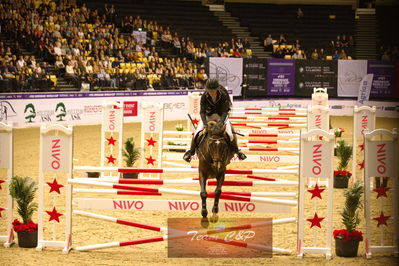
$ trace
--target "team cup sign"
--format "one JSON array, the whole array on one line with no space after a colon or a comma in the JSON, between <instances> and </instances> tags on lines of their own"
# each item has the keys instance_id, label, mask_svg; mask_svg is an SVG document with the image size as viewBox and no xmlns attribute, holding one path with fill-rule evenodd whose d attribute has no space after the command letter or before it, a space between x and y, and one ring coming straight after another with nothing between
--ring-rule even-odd
<instances>
[{"instance_id":1,"label":"team cup sign","mask_svg":"<svg viewBox=\"0 0 399 266\"><path fill-rule=\"evenodd\" d=\"M69 141L71 141L71 137L59 136L43 136L43 143L42 147L43 147L41 158L42 158L42 170L45 172L61 172L65 173L70 172L69 166L71 165L70 161L72 157L72 154L70 154L69 145Z\"/></svg>"},{"instance_id":2,"label":"team cup sign","mask_svg":"<svg viewBox=\"0 0 399 266\"><path fill-rule=\"evenodd\" d=\"M268 218L249 218L221 219L215 223L210 223L208 229L201 226L201 218L168 218L168 257L173 258L261 258L272 257L272 219Z\"/></svg>"}]
</instances>

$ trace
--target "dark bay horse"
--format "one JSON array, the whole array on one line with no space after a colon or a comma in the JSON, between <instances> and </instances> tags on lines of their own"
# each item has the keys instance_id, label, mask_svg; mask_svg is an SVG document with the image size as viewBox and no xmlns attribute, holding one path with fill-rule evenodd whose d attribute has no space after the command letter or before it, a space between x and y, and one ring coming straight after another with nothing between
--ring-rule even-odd
<instances>
[{"instance_id":1,"label":"dark bay horse","mask_svg":"<svg viewBox=\"0 0 399 266\"><path fill-rule=\"evenodd\" d=\"M212 210L211 222L217 222L218 218L217 214L218 210L219 199L222 191L221 189L225 178L226 167L230 162L234 155L234 153L229 142L228 138L225 134L225 126L218 121L218 117L212 117L212 120L208 122L204 138L197 147L196 151L199 159L199 179L201 190L202 208L201 212L202 218L201 223L203 227L208 227L209 222L207 217L208 213L206 205L207 194L206 189L206 182L208 178L216 178L217 184L215 191L214 204Z\"/></svg>"}]
</instances>

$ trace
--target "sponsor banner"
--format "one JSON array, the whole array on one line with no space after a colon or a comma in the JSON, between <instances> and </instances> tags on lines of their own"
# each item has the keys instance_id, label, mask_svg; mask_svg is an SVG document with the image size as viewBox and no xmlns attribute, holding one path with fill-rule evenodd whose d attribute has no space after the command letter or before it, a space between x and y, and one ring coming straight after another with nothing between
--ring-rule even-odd
<instances>
[{"instance_id":1,"label":"sponsor banner","mask_svg":"<svg viewBox=\"0 0 399 266\"><path fill-rule=\"evenodd\" d=\"M171 258L263 258L272 257L272 218L228 218L220 219L215 223L202 227L198 218L168 218L168 257Z\"/></svg>"},{"instance_id":2,"label":"sponsor banner","mask_svg":"<svg viewBox=\"0 0 399 266\"><path fill-rule=\"evenodd\" d=\"M39 124L55 124L53 123L68 125L91 124L101 124L102 118L102 103L108 101L121 101L125 102L125 112L129 112L129 116L125 117L124 122L141 122L141 112L137 104L148 103L163 102L165 107L164 114L166 120L186 120L187 98L188 90L182 91L137 92L83 93L51 93L25 94L0 94L0 122L13 122L15 127L41 126Z\"/></svg>"},{"instance_id":3,"label":"sponsor banner","mask_svg":"<svg viewBox=\"0 0 399 266\"><path fill-rule=\"evenodd\" d=\"M311 97L314 88L327 88L327 90L329 97L337 97L337 82L338 62L335 60L295 60L296 70L296 85L295 96Z\"/></svg>"},{"instance_id":4,"label":"sponsor banner","mask_svg":"<svg viewBox=\"0 0 399 266\"><path fill-rule=\"evenodd\" d=\"M162 132L163 128L162 128L164 116L162 115L164 114L163 109L161 109L162 105L151 105L145 108L144 107L143 116L147 119L143 119L142 123L144 123L142 127L144 131L144 133L158 133Z\"/></svg>"},{"instance_id":5,"label":"sponsor banner","mask_svg":"<svg viewBox=\"0 0 399 266\"><path fill-rule=\"evenodd\" d=\"M138 114L138 102L136 101L125 101L124 104L124 117L133 116L137 116Z\"/></svg>"},{"instance_id":6,"label":"sponsor banner","mask_svg":"<svg viewBox=\"0 0 399 266\"><path fill-rule=\"evenodd\" d=\"M123 114L123 110L122 110L117 107L113 105L108 105L102 109L106 111L103 117L103 123L104 127L103 128L105 132L120 132L121 130L121 124L120 122L122 118Z\"/></svg>"},{"instance_id":7,"label":"sponsor banner","mask_svg":"<svg viewBox=\"0 0 399 266\"><path fill-rule=\"evenodd\" d=\"M373 82L373 74L368 74L364 76L361 82L359 87L359 91L358 95L357 104L360 106L365 105L365 102L369 100L369 98L371 90L371 86Z\"/></svg>"},{"instance_id":8,"label":"sponsor banner","mask_svg":"<svg viewBox=\"0 0 399 266\"><path fill-rule=\"evenodd\" d=\"M11 166L9 158L10 152L10 142L9 144L10 134L12 133L0 133L0 168L10 168Z\"/></svg>"},{"instance_id":9,"label":"sponsor banner","mask_svg":"<svg viewBox=\"0 0 399 266\"><path fill-rule=\"evenodd\" d=\"M70 144L69 142L73 139L69 136L43 136L42 151L41 157L42 159L42 170L45 172L60 172L67 173L72 170L70 168L72 155L69 150Z\"/></svg>"},{"instance_id":10,"label":"sponsor banner","mask_svg":"<svg viewBox=\"0 0 399 266\"><path fill-rule=\"evenodd\" d=\"M308 158L303 160L304 165L302 169L303 173L303 177L324 178L329 178L332 172L331 163L331 145L324 141L305 141L303 144L303 152L304 158Z\"/></svg>"},{"instance_id":11,"label":"sponsor banner","mask_svg":"<svg viewBox=\"0 0 399 266\"><path fill-rule=\"evenodd\" d=\"M136 199L107 199L85 198L75 198L74 201L78 206L78 208L84 209L111 210L128 210L135 211L139 210L154 211L195 211L197 212L201 210L201 201L197 200L158 200ZM219 211L224 212L232 212L253 213L257 212L266 213L289 213L293 210L290 206L274 204L251 202L225 201L221 200L219 204ZM207 202L207 207L210 214L213 206L213 200L209 199Z\"/></svg>"},{"instance_id":12,"label":"sponsor banner","mask_svg":"<svg viewBox=\"0 0 399 266\"><path fill-rule=\"evenodd\" d=\"M267 59L267 95L295 95L295 60L289 59Z\"/></svg>"},{"instance_id":13,"label":"sponsor banner","mask_svg":"<svg viewBox=\"0 0 399 266\"><path fill-rule=\"evenodd\" d=\"M225 58L211 57L209 60L209 77L218 79L219 83L227 88L232 91L233 96L241 96L241 88L243 72L243 58Z\"/></svg>"},{"instance_id":14,"label":"sponsor banner","mask_svg":"<svg viewBox=\"0 0 399 266\"><path fill-rule=\"evenodd\" d=\"M266 67L267 61L264 59L252 58L250 59L244 59L244 74L243 83L248 84L247 93L248 96L253 95L266 96Z\"/></svg>"},{"instance_id":15,"label":"sponsor banner","mask_svg":"<svg viewBox=\"0 0 399 266\"><path fill-rule=\"evenodd\" d=\"M367 69L367 73L374 74L374 78L372 82L371 91L371 97L390 97L394 96L394 77L395 79L394 73L395 67L393 62L378 61L370 60L369 59Z\"/></svg>"},{"instance_id":16,"label":"sponsor banner","mask_svg":"<svg viewBox=\"0 0 399 266\"><path fill-rule=\"evenodd\" d=\"M361 80L367 73L367 60L338 60L338 97L357 97L360 84Z\"/></svg>"},{"instance_id":17,"label":"sponsor banner","mask_svg":"<svg viewBox=\"0 0 399 266\"><path fill-rule=\"evenodd\" d=\"M102 102L107 101L122 101L126 102L133 101L141 104L144 103L163 102L165 107L164 114L164 119L168 121L175 120L187 120L187 90L183 91L176 91L126 92L98 93L101 97L94 93L50 93L28 94L0 94L0 122L13 122L14 127L19 128L33 126L39 126L43 123L48 124L80 125L101 124L102 118ZM307 105L311 104L311 99L283 98L280 99L276 98L272 100L268 99L264 99L244 101L234 100L233 107L259 108L262 107L285 108L307 108ZM353 116L353 108L356 104L356 100L333 100L329 99L330 115L335 116ZM379 117L399 117L399 104L396 102L380 101L368 101L369 106L376 106L376 115ZM141 122L141 112L138 107L137 116L129 116L124 119L124 123L135 122ZM57 112L58 116L57 118L55 110L58 105ZM118 95L132 95L130 96L120 96Z\"/></svg>"},{"instance_id":18,"label":"sponsor banner","mask_svg":"<svg viewBox=\"0 0 399 266\"><path fill-rule=\"evenodd\" d=\"M368 148L367 152L370 156L369 157L368 165L367 166L369 170L368 171L370 177L393 177L396 175L395 170L395 165L398 162L394 162L395 154L394 156L393 141L368 141Z\"/></svg>"}]
</instances>

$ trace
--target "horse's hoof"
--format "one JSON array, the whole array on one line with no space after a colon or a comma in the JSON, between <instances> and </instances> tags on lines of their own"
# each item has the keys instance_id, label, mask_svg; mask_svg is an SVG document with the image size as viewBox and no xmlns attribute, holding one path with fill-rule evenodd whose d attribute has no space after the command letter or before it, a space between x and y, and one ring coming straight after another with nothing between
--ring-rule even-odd
<instances>
[{"instance_id":1,"label":"horse's hoof","mask_svg":"<svg viewBox=\"0 0 399 266\"><path fill-rule=\"evenodd\" d=\"M208 214L208 211L205 209L201 211L201 214L203 218L206 218Z\"/></svg>"},{"instance_id":2,"label":"horse's hoof","mask_svg":"<svg viewBox=\"0 0 399 266\"><path fill-rule=\"evenodd\" d=\"M217 222L219 218L217 213L213 213L213 214L210 219L211 224L212 223L216 223Z\"/></svg>"},{"instance_id":3,"label":"horse's hoof","mask_svg":"<svg viewBox=\"0 0 399 266\"><path fill-rule=\"evenodd\" d=\"M204 228L208 228L209 226L209 221L207 217L203 217L201 220L201 227Z\"/></svg>"}]
</instances>

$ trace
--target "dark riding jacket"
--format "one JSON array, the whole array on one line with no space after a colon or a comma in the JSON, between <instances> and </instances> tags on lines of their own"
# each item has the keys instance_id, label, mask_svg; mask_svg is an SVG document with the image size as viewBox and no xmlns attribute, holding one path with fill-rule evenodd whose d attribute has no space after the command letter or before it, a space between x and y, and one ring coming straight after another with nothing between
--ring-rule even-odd
<instances>
[{"instance_id":1,"label":"dark riding jacket","mask_svg":"<svg viewBox=\"0 0 399 266\"><path fill-rule=\"evenodd\" d=\"M206 92L201 96L200 107L200 114L203 124L206 125L207 121L207 116L211 116L213 114L217 114L221 117L221 121L225 121L231 108L232 103L231 102L230 98L227 91L224 87L220 86L217 90L216 102L212 102L212 98L208 92Z\"/></svg>"}]
</instances>

